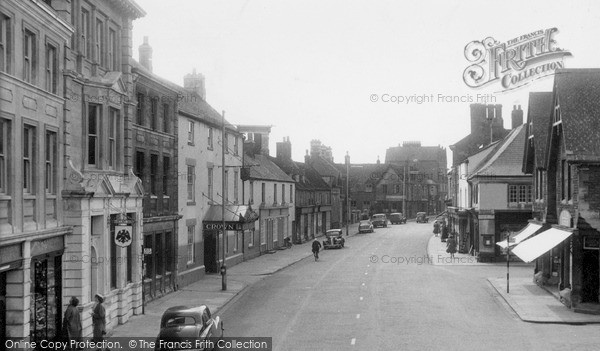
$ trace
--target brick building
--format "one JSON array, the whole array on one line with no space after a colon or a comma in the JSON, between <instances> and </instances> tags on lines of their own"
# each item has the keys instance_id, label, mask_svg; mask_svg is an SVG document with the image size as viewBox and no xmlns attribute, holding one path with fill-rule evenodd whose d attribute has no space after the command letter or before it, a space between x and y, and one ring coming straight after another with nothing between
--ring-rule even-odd
<instances>
[{"instance_id":1,"label":"brick building","mask_svg":"<svg viewBox=\"0 0 600 351\"><path fill-rule=\"evenodd\" d=\"M534 175L535 201L534 213L536 222L543 226L543 231L516 246L513 252L527 262L536 261L535 275L536 281L560 292L563 302L576 310L598 309L600 300L600 231L600 143L600 117L600 103L597 98L600 94L600 69L565 69L556 72L551 96L541 93L529 95L532 100L527 126L527 147L524 152L523 170Z\"/></svg>"},{"instance_id":2,"label":"brick building","mask_svg":"<svg viewBox=\"0 0 600 351\"><path fill-rule=\"evenodd\" d=\"M134 158L134 172L141 180L144 187L143 208L143 245L145 250L144 261L144 298L146 302L172 291L176 288L178 235L178 183L180 176L176 166L178 162L178 140L177 105L180 93L177 87L152 73L152 50L145 36L144 42L139 48L139 63L132 59L132 73L134 77L134 101L136 105L132 139Z\"/></svg>"}]
</instances>

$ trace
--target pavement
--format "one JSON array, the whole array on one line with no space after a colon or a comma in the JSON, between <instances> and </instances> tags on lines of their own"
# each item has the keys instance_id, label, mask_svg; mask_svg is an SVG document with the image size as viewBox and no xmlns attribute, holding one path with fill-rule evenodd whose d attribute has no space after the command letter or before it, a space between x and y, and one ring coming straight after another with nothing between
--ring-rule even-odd
<instances>
[{"instance_id":1,"label":"pavement","mask_svg":"<svg viewBox=\"0 0 600 351\"><path fill-rule=\"evenodd\" d=\"M213 315L218 315L220 311L224 310L227 304L232 301L251 285L299 261L312 256L312 241L308 241L302 244L295 244L289 249L277 250L227 268L227 291L222 291L222 279L220 274L208 274L196 282L146 304L144 314L132 316L126 323L116 326L107 334L112 337L156 337L159 329L160 319L164 311L172 306L188 305L192 306L206 304ZM358 228L358 222L349 226L349 237L356 235Z\"/></svg>"},{"instance_id":2,"label":"pavement","mask_svg":"<svg viewBox=\"0 0 600 351\"><path fill-rule=\"evenodd\" d=\"M576 325L600 323L600 314L589 314L597 311L580 309L570 309L562 303L557 295L538 285L533 282L533 264L518 262L511 262L509 266L531 266L531 278L512 278L509 282L509 293L507 293L507 286L506 277L487 279L490 284L518 316L524 322L539 323L572 324ZM450 266L465 266L506 265L506 262L497 261L493 262L477 262L476 257L468 254L456 253L452 259L446 251L446 243L441 241L440 237L432 236L428 242L427 253L433 265Z\"/></svg>"}]
</instances>

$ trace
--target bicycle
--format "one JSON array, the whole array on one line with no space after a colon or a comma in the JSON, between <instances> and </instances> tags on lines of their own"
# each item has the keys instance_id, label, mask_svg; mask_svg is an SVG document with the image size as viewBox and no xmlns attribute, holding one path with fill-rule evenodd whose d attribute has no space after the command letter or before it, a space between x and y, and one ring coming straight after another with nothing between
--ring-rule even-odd
<instances>
[{"instance_id":1,"label":"bicycle","mask_svg":"<svg viewBox=\"0 0 600 351\"><path fill-rule=\"evenodd\" d=\"M313 251L313 256L314 254L315 261L318 261L319 257L318 255L318 251Z\"/></svg>"}]
</instances>

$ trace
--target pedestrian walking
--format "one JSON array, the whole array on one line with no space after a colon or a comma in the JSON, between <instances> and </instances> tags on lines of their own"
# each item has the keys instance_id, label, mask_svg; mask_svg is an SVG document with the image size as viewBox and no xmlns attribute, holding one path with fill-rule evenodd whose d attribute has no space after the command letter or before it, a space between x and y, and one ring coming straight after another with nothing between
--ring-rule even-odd
<instances>
[{"instance_id":1,"label":"pedestrian walking","mask_svg":"<svg viewBox=\"0 0 600 351\"><path fill-rule=\"evenodd\" d=\"M436 237L439 235L440 231L440 225L437 220L436 220L433 225L433 232Z\"/></svg>"},{"instance_id":2,"label":"pedestrian walking","mask_svg":"<svg viewBox=\"0 0 600 351\"><path fill-rule=\"evenodd\" d=\"M454 257L454 255L457 251L457 242L454 236L455 235L450 235L448 239L447 240L447 247L446 252L451 254L450 255L451 259L455 258Z\"/></svg>"},{"instance_id":3,"label":"pedestrian walking","mask_svg":"<svg viewBox=\"0 0 600 351\"><path fill-rule=\"evenodd\" d=\"M99 294L95 295L96 304L92 312L93 334L93 342L102 342L106 333L106 325L105 318L106 312L104 307L102 304L104 301L104 296Z\"/></svg>"},{"instance_id":4,"label":"pedestrian walking","mask_svg":"<svg viewBox=\"0 0 600 351\"><path fill-rule=\"evenodd\" d=\"M82 324L80 311L78 307L79 301L75 296L71 297L69 305L66 310L63 323L64 323L65 335L68 338L69 342L75 340L73 341L79 342L82 336Z\"/></svg>"},{"instance_id":5,"label":"pedestrian walking","mask_svg":"<svg viewBox=\"0 0 600 351\"><path fill-rule=\"evenodd\" d=\"M445 243L448 238L448 229L446 224L444 223L446 222L442 222L440 227L441 233L441 241Z\"/></svg>"}]
</instances>

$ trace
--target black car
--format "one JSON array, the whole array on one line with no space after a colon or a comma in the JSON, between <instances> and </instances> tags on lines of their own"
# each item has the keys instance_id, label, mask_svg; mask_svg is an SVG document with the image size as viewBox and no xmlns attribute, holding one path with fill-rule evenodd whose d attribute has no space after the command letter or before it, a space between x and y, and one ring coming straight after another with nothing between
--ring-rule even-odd
<instances>
[{"instance_id":1,"label":"black car","mask_svg":"<svg viewBox=\"0 0 600 351\"><path fill-rule=\"evenodd\" d=\"M399 224L406 223L406 217L401 213L397 212L395 213L391 213L389 217L391 224Z\"/></svg>"},{"instance_id":2,"label":"black car","mask_svg":"<svg viewBox=\"0 0 600 351\"><path fill-rule=\"evenodd\" d=\"M179 306L171 307L164 312L161 319L160 327L160 331L156 341L155 350L179 350L190 349L190 347L185 347L186 343L191 343L191 345L202 345L203 341L211 340L215 345L219 338L223 338L223 325L219 317L212 318L209 308L205 304L197 307ZM209 349L211 348L197 347L193 350L200 349ZM207 341L206 345L210 345Z\"/></svg>"},{"instance_id":3,"label":"black car","mask_svg":"<svg viewBox=\"0 0 600 351\"><path fill-rule=\"evenodd\" d=\"M374 227L387 227L387 218L385 214L375 214L374 216L373 214L371 221Z\"/></svg>"},{"instance_id":4,"label":"black car","mask_svg":"<svg viewBox=\"0 0 600 351\"><path fill-rule=\"evenodd\" d=\"M326 232L325 237L325 241L324 239L322 243L324 249L337 248L343 248L345 243L345 239L343 238L342 229L331 229Z\"/></svg>"}]
</instances>

